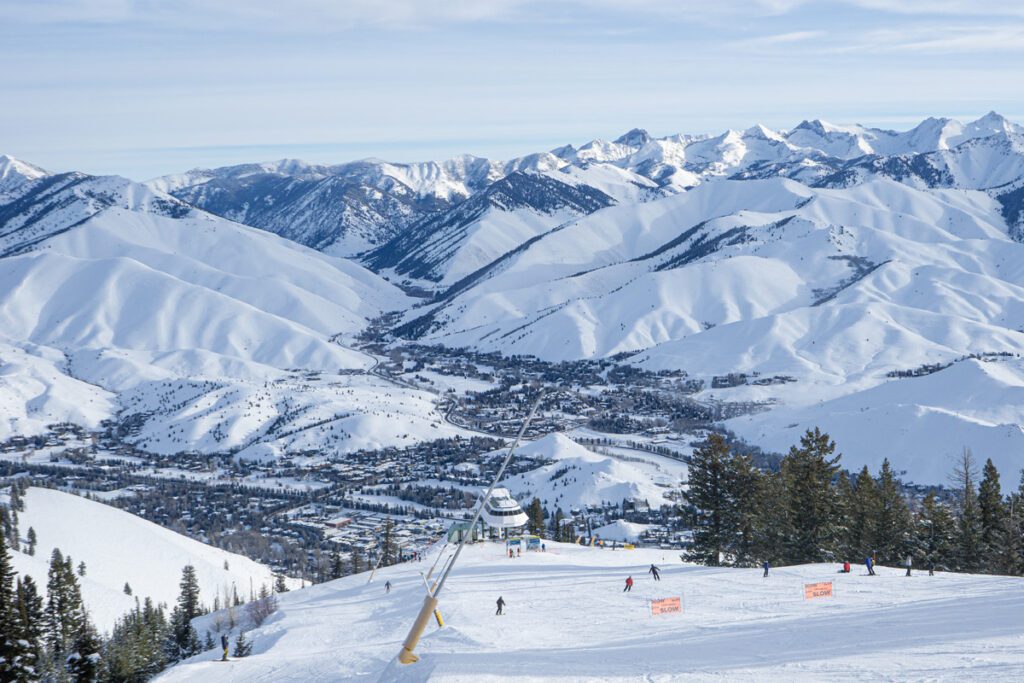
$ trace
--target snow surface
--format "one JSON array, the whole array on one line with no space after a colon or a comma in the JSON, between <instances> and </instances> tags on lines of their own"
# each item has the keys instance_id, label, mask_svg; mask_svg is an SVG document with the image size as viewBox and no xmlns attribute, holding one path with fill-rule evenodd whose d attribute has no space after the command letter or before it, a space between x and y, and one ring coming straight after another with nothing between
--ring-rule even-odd
<instances>
[{"instance_id":1,"label":"snow surface","mask_svg":"<svg viewBox=\"0 0 1024 683\"><path fill-rule=\"evenodd\" d=\"M421 661L405 667L393 661L424 597L422 576L435 558L379 570L370 584L365 573L282 595L280 611L251 634L254 655L220 664L211 650L171 669L156 679L163 682L220 680L225 682L388 681L545 681L850 680L1015 681L1024 676L1024 635L1020 628L1024 580L1017 578L918 572L906 579L901 569L881 567L873 578L857 567L850 575L836 574L837 564L774 568L770 579L761 579L761 570L700 567L681 563L677 556L658 550L602 550L548 542L546 552L531 552L509 560L501 544L470 545L462 555L439 601L446 627L430 624L417 649ZM651 616L649 599L682 596L683 613ZM803 583L833 581L835 597L804 601ZM507 601L506 616L493 615L498 595ZM660 566L662 580L655 583L647 573L650 563ZM637 582L630 594L621 591L628 574ZM383 590L386 579L394 585L390 595Z\"/></svg>"},{"instance_id":2,"label":"snow surface","mask_svg":"<svg viewBox=\"0 0 1024 683\"><path fill-rule=\"evenodd\" d=\"M240 595L248 596L251 584L258 591L261 585L274 586L274 574L270 569L248 558L203 544L121 510L71 494L49 489L32 487L24 497L26 510L19 514L19 529L24 540L30 527L35 529L38 540L35 556L12 552L17 573L31 575L40 586L45 588L50 557L54 547L73 559L76 568L84 560L87 574L79 578L85 604L98 628L109 632L117 618L133 608L136 596L141 600L147 597L172 606L178 595L182 569L187 563L195 566L202 603L212 606L215 597L236 587ZM133 596L126 595L122 590L126 582L132 587ZM288 579L291 584L298 585L299 581Z\"/></svg>"}]
</instances>

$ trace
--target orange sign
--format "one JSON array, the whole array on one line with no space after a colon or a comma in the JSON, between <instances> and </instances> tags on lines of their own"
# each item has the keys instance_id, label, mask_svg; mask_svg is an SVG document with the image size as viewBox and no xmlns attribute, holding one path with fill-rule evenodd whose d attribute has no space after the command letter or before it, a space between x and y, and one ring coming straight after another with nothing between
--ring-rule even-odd
<instances>
[{"instance_id":1,"label":"orange sign","mask_svg":"<svg viewBox=\"0 0 1024 683\"><path fill-rule=\"evenodd\" d=\"M681 597L671 597L669 598L657 599L651 601L651 610L652 616L663 614L678 613L682 612Z\"/></svg>"},{"instance_id":2,"label":"orange sign","mask_svg":"<svg viewBox=\"0 0 1024 683\"><path fill-rule=\"evenodd\" d=\"M815 583L804 584L804 599L813 599L833 596L833 582L819 582Z\"/></svg>"}]
</instances>

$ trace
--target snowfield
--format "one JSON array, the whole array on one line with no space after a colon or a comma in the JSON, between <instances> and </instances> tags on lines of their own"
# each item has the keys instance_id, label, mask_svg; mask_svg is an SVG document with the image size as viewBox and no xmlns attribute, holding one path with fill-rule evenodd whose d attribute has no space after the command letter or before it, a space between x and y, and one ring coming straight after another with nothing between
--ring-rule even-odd
<instances>
[{"instance_id":1,"label":"snowfield","mask_svg":"<svg viewBox=\"0 0 1024 683\"><path fill-rule=\"evenodd\" d=\"M274 586L274 575L270 569L246 557L209 546L107 505L55 490L33 487L24 495L25 511L19 514L19 526L23 539L30 527L35 529L39 542L34 556L18 552L12 553L15 571L31 576L45 590L50 557L54 547L73 559L76 568L81 561L86 563L86 575L79 578L86 607L99 630L109 632L117 618L135 607L135 599L152 598L154 602L173 605L178 596L182 568L189 563L195 567L203 604L212 605L215 597L237 588L239 595L248 597L251 584L258 591L261 585ZM132 587L133 596L128 596L123 591L126 582ZM300 581L289 579L289 585L298 586Z\"/></svg>"},{"instance_id":2,"label":"snowfield","mask_svg":"<svg viewBox=\"0 0 1024 683\"><path fill-rule=\"evenodd\" d=\"M844 680L1015 681L1024 677L1024 633L1019 622L1024 605L1024 579L920 572L907 579L899 569L883 567L871 578L857 565L850 575L837 574L835 564L775 568L766 580L759 569L710 568L683 564L670 550L602 550L548 542L546 552L531 552L509 560L501 543L467 547L439 600L446 627L430 624L416 651L421 661L404 667L394 660L423 599L422 576L434 558L379 570L370 584L365 573L282 595L281 610L253 633L254 655L221 664L212 650L164 672L159 681L291 682L328 681L577 681ZM651 616L649 600L681 596L682 613ZM804 583L833 581L834 597L804 600ZM656 583L646 572L652 562L660 566L662 581ZM498 595L507 601L506 616L494 616ZM622 593L624 579L631 574L636 582L632 593ZM390 595L384 592L386 579L394 585Z\"/></svg>"}]
</instances>

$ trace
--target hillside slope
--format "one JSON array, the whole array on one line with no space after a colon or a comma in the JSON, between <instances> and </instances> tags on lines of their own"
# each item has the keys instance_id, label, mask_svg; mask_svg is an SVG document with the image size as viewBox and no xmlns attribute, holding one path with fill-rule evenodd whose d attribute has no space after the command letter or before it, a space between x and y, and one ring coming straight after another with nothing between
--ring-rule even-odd
<instances>
[{"instance_id":1,"label":"hillside slope","mask_svg":"<svg viewBox=\"0 0 1024 683\"><path fill-rule=\"evenodd\" d=\"M240 595L248 596L251 584L258 591L261 585L273 586L274 576L270 569L245 557L209 546L112 507L71 494L44 488L30 488L24 498L26 510L18 515L23 537L30 527L35 529L38 539L37 554L13 553L15 571L32 576L40 586L46 587L49 560L54 547L73 559L76 568L81 561L86 564L86 575L79 578L86 606L99 629L109 631L115 619L134 607L135 597L173 605L178 595L182 569L187 563L195 566L202 603L212 606L215 597L236 589ZM127 582L132 588L133 596L126 595L122 590Z\"/></svg>"},{"instance_id":2,"label":"hillside slope","mask_svg":"<svg viewBox=\"0 0 1024 683\"><path fill-rule=\"evenodd\" d=\"M655 550L602 550L550 543L545 553L530 552L510 561L499 543L468 547L440 599L444 630L431 623L417 649L422 661L405 667L393 661L422 600L424 562L383 569L369 585L365 573L284 595L280 612L253 633L254 655L220 664L212 651L176 666L157 679L162 682L194 681L275 682L322 680L375 681L515 681L787 680L860 679L957 681L981 676L990 681L1013 681L1024 675L1024 638L1016 622L1024 603L1020 578L943 574L903 577L901 570L882 568L874 578L857 569L850 575L837 575L834 564L776 568L766 581L758 569L722 569L680 564L678 557ZM804 601L803 583L833 580L836 597ZM683 613L651 616L650 598L682 597ZM494 616L494 602L500 594L508 604L506 616ZM655 583L646 572L652 561L662 568L662 581ZM638 582L630 594L621 592L627 574ZM384 592L385 579L395 586L389 595Z\"/></svg>"}]
</instances>

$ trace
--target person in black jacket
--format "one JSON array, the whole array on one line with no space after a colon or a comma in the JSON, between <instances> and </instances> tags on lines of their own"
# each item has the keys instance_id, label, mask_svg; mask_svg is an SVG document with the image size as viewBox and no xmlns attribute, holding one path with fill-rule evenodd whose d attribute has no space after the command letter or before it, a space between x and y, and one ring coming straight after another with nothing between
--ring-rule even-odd
<instances>
[{"instance_id":1,"label":"person in black jacket","mask_svg":"<svg viewBox=\"0 0 1024 683\"><path fill-rule=\"evenodd\" d=\"M223 651L222 661L228 661L229 640L227 634L221 634L221 644Z\"/></svg>"},{"instance_id":2,"label":"person in black jacket","mask_svg":"<svg viewBox=\"0 0 1024 683\"><path fill-rule=\"evenodd\" d=\"M655 581L660 581L660 576L659 569L652 563L648 573L652 574Z\"/></svg>"},{"instance_id":3,"label":"person in black jacket","mask_svg":"<svg viewBox=\"0 0 1024 683\"><path fill-rule=\"evenodd\" d=\"M503 608L505 604L503 597L499 596L497 603L497 608L496 615L503 615Z\"/></svg>"}]
</instances>

